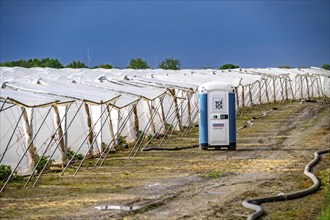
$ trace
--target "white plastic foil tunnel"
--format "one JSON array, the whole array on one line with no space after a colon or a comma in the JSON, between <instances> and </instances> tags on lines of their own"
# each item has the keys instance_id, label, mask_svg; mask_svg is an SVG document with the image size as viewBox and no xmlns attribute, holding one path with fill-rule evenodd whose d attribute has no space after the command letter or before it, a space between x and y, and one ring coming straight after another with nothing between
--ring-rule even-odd
<instances>
[{"instance_id":1,"label":"white plastic foil tunnel","mask_svg":"<svg viewBox=\"0 0 330 220\"><path fill-rule=\"evenodd\" d=\"M330 96L330 71L317 68L291 69L267 68L236 69L230 70L215 70L211 69L201 70L188 69L182 70L172 70L150 69L145 70L119 69L69 69L1 67L0 113L1 127L0 163L11 167L12 173L18 175L28 175L39 172L36 168L36 164L43 156L57 164L70 165L67 151L83 155L85 159L92 157L107 156L109 151L114 149L119 141L123 139L128 143L138 142L139 138L147 137L152 138L166 134L168 128L181 131L198 123L198 106L197 89L200 84L212 81L220 81L234 85L236 94L236 109L266 103L287 100L296 100ZM136 156L144 146L135 144L129 155Z\"/></svg>"}]
</instances>

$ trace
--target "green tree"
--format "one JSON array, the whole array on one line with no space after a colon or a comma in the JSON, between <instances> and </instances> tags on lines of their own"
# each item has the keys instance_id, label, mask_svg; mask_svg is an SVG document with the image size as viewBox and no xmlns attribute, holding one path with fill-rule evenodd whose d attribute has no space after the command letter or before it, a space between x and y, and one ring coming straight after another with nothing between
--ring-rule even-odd
<instances>
[{"instance_id":1,"label":"green tree","mask_svg":"<svg viewBox=\"0 0 330 220\"><path fill-rule=\"evenodd\" d=\"M162 61L159 65L159 68L167 70L169 69L174 70L179 70L180 68L180 61L179 59L167 58L166 59Z\"/></svg>"},{"instance_id":2,"label":"green tree","mask_svg":"<svg viewBox=\"0 0 330 220\"><path fill-rule=\"evenodd\" d=\"M140 58L136 58L138 59L131 59L128 67L126 68L135 69L146 69L150 68L146 61L144 61Z\"/></svg>"},{"instance_id":3,"label":"green tree","mask_svg":"<svg viewBox=\"0 0 330 220\"><path fill-rule=\"evenodd\" d=\"M23 67L27 67L27 61L20 59L21 60L13 61L8 61L0 64L0 66L14 67L16 66Z\"/></svg>"},{"instance_id":4,"label":"green tree","mask_svg":"<svg viewBox=\"0 0 330 220\"><path fill-rule=\"evenodd\" d=\"M27 61L27 65L29 68L34 67L41 67L41 61L38 59L30 59Z\"/></svg>"},{"instance_id":5,"label":"green tree","mask_svg":"<svg viewBox=\"0 0 330 220\"><path fill-rule=\"evenodd\" d=\"M108 69L112 69L113 68L112 65L108 64L99 64L101 65L94 66L93 69L98 68Z\"/></svg>"},{"instance_id":6,"label":"green tree","mask_svg":"<svg viewBox=\"0 0 330 220\"><path fill-rule=\"evenodd\" d=\"M221 66L218 68L223 70L226 69L230 69L241 68L239 66L232 64L225 64Z\"/></svg>"},{"instance_id":7,"label":"green tree","mask_svg":"<svg viewBox=\"0 0 330 220\"><path fill-rule=\"evenodd\" d=\"M47 67L59 69L64 67L62 63L59 60L55 59L47 58L42 59L40 60L41 64L41 67Z\"/></svg>"},{"instance_id":8,"label":"green tree","mask_svg":"<svg viewBox=\"0 0 330 220\"><path fill-rule=\"evenodd\" d=\"M291 69L293 67L286 65L282 65L280 66L279 67L279 68L286 69Z\"/></svg>"},{"instance_id":9,"label":"green tree","mask_svg":"<svg viewBox=\"0 0 330 220\"><path fill-rule=\"evenodd\" d=\"M28 68L37 67L44 67L59 68L63 68L63 65L57 59L45 58L40 60L38 59L31 59L27 60L27 61L22 59L15 61L10 61L2 63L0 65L1 66L15 67L16 66Z\"/></svg>"},{"instance_id":10,"label":"green tree","mask_svg":"<svg viewBox=\"0 0 330 220\"><path fill-rule=\"evenodd\" d=\"M330 70L330 65L328 64L323 64L322 67L323 69Z\"/></svg>"},{"instance_id":11,"label":"green tree","mask_svg":"<svg viewBox=\"0 0 330 220\"><path fill-rule=\"evenodd\" d=\"M78 61L73 61L65 67L70 68L87 68L86 64L82 62Z\"/></svg>"}]
</instances>

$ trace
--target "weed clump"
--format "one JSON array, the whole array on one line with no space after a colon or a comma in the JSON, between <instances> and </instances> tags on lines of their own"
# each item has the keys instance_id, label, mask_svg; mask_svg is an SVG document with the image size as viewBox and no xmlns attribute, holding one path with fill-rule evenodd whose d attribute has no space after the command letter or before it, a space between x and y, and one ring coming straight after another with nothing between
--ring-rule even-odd
<instances>
[{"instance_id":1,"label":"weed clump","mask_svg":"<svg viewBox=\"0 0 330 220\"><path fill-rule=\"evenodd\" d=\"M214 170L207 173L205 173L198 175L204 178L213 179L217 179L221 176L222 172L223 171L218 170Z\"/></svg>"},{"instance_id":2,"label":"weed clump","mask_svg":"<svg viewBox=\"0 0 330 220\"><path fill-rule=\"evenodd\" d=\"M52 159L50 161L50 156L42 156L41 158L38 156L36 156L36 161L39 161L39 163L37 163L36 168L37 173L40 173L46 164L47 164L46 170L47 169L56 161Z\"/></svg>"},{"instance_id":3,"label":"weed clump","mask_svg":"<svg viewBox=\"0 0 330 220\"><path fill-rule=\"evenodd\" d=\"M70 147L69 149L68 147L67 152L66 154L70 161L71 158L73 161L82 160L84 156L82 154L78 154L74 155L75 153Z\"/></svg>"},{"instance_id":4,"label":"weed clump","mask_svg":"<svg viewBox=\"0 0 330 220\"><path fill-rule=\"evenodd\" d=\"M11 167L8 165L0 164L0 181L7 179L10 175L12 171L11 172Z\"/></svg>"},{"instance_id":5,"label":"weed clump","mask_svg":"<svg viewBox=\"0 0 330 220\"><path fill-rule=\"evenodd\" d=\"M117 138L116 147L115 145L116 150L123 150L128 148L128 145L126 139L127 136L123 136L119 135Z\"/></svg>"}]
</instances>

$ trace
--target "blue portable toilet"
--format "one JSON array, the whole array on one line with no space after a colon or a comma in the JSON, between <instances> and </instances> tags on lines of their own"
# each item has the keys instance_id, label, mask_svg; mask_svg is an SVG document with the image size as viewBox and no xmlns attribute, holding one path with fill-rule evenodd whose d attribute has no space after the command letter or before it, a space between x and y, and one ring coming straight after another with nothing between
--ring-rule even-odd
<instances>
[{"instance_id":1,"label":"blue portable toilet","mask_svg":"<svg viewBox=\"0 0 330 220\"><path fill-rule=\"evenodd\" d=\"M234 87L229 84L221 82L209 82L199 86L199 144L201 149L205 149L212 148L219 149L222 147L228 147L229 150L236 150L236 119L235 96L235 92Z\"/></svg>"}]
</instances>

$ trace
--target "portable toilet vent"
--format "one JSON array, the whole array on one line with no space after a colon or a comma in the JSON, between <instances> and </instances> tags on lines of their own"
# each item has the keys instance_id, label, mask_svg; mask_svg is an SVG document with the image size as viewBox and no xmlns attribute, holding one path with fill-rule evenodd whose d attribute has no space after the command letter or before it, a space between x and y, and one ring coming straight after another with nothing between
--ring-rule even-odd
<instances>
[{"instance_id":1,"label":"portable toilet vent","mask_svg":"<svg viewBox=\"0 0 330 220\"><path fill-rule=\"evenodd\" d=\"M221 82L209 82L199 86L199 144L201 149L205 149L212 148L219 149L222 147L228 147L229 150L236 150L236 120L235 97L235 92L234 88L229 84Z\"/></svg>"}]
</instances>

